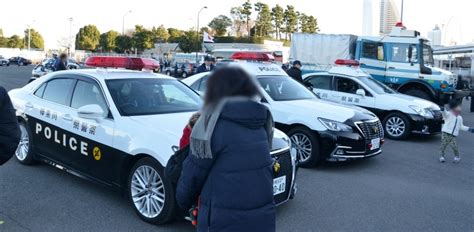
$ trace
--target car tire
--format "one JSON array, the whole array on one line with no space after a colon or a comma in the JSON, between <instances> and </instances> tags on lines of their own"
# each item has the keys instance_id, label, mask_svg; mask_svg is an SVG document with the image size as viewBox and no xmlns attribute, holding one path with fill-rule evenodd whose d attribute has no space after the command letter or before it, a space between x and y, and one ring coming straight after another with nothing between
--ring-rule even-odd
<instances>
[{"instance_id":1,"label":"car tire","mask_svg":"<svg viewBox=\"0 0 474 232\"><path fill-rule=\"evenodd\" d=\"M297 153L298 161L300 167L309 168L321 163L324 161L321 156L320 151L320 145L318 137L314 132L309 129L305 127L295 127L288 132L288 136L290 137L292 143L292 147L296 149Z\"/></svg>"},{"instance_id":2,"label":"car tire","mask_svg":"<svg viewBox=\"0 0 474 232\"><path fill-rule=\"evenodd\" d=\"M156 224L163 224L173 219L177 210L177 206L175 198L175 190L171 182L165 178L164 169L158 161L150 157L146 157L139 160L133 167L130 172L128 182L128 196L133 207L141 219L149 223ZM155 180L155 182L146 184L142 182L147 182ZM146 172L148 173L147 178L142 174ZM152 180L143 180L151 177Z\"/></svg>"},{"instance_id":3,"label":"car tire","mask_svg":"<svg viewBox=\"0 0 474 232\"><path fill-rule=\"evenodd\" d=\"M167 74L165 75L171 76L171 72L169 71L164 72Z\"/></svg>"},{"instance_id":4,"label":"car tire","mask_svg":"<svg viewBox=\"0 0 474 232\"><path fill-rule=\"evenodd\" d=\"M420 98L426 100L431 101L433 100L431 96L426 92L422 90L414 89L409 89L411 90L407 90L404 94Z\"/></svg>"},{"instance_id":5,"label":"car tire","mask_svg":"<svg viewBox=\"0 0 474 232\"><path fill-rule=\"evenodd\" d=\"M20 120L19 124L21 135L20 143L19 144L16 151L15 152L15 156L18 161L19 162L24 165L31 165L35 163L34 150L33 148L32 135L26 123Z\"/></svg>"},{"instance_id":6,"label":"car tire","mask_svg":"<svg viewBox=\"0 0 474 232\"><path fill-rule=\"evenodd\" d=\"M402 113L396 112L394 112L389 114L384 118L383 122L383 126L385 133L386 137L391 138L389 139L401 140L405 139L410 135L411 131L411 123L409 119Z\"/></svg>"},{"instance_id":7,"label":"car tire","mask_svg":"<svg viewBox=\"0 0 474 232\"><path fill-rule=\"evenodd\" d=\"M182 79L187 78L188 74L185 72L184 71L181 75L181 77L184 78Z\"/></svg>"}]
</instances>

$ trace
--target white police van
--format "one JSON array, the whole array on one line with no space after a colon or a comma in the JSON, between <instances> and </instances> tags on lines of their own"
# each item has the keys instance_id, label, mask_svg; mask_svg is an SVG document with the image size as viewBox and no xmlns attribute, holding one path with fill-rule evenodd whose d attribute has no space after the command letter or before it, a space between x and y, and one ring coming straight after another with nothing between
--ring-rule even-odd
<instances>
[{"instance_id":1,"label":"white police van","mask_svg":"<svg viewBox=\"0 0 474 232\"><path fill-rule=\"evenodd\" d=\"M440 132L443 121L442 115L438 105L423 99L399 93L382 83L373 78L366 72L360 69L357 61L353 60L336 60L336 65L327 71L323 72L308 73L303 76L305 83L313 88L313 90L320 98L340 103L354 105L366 108L374 113L382 120L386 137L394 139L404 139L412 133L425 134L435 134Z\"/></svg>"},{"instance_id":2,"label":"white police van","mask_svg":"<svg viewBox=\"0 0 474 232\"><path fill-rule=\"evenodd\" d=\"M313 93L304 86L292 79L277 65L269 63L245 62L232 62L227 65L235 65L240 67L256 78L264 91L262 91L263 97L262 101L269 106L273 115L276 127L289 135L293 146L297 150L299 163L303 167L310 167L323 161L342 161L350 159L357 159L375 156L382 152L381 147L384 141L382 124L374 114L362 108L333 103L321 100ZM201 94L205 92L208 79L210 72L195 75L181 81Z\"/></svg>"},{"instance_id":3,"label":"white police van","mask_svg":"<svg viewBox=\"0 0 474 232\"><path fill-rule=\"evenodd\" d=\"M20 163L28 165L40 160L76 175L126 192L138 215L145 221L158 224L164 223L173 218L176 208L173 185L164 175L164 167L173 152L172 147L178 143L182 130L192 114L200 108L202 101L199 95L185 85L172 78L147 72L113 69L85 69L54 72L46 75L20 89L16 89L9 92L20 123L21 141L16 153L16 158ZM296 153L290 155L290 140L282 131L275 130L271 155L280 163L280 169L275 178L274 184L276 204L281 204L291 198L295 190L295 169ZM87 66L125 68L136 70L157 68L157 64L155 60L123 57L91 57L86 62Z\"/></svg>"}]
</instances>

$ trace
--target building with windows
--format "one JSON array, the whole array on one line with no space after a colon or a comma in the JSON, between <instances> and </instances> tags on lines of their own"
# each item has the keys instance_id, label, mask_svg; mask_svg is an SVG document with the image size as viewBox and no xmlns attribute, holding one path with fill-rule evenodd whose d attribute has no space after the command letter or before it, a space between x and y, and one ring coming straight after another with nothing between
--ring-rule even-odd
<instances>
[{"instance_id":1,"label":"building with windows","mask_svg":"<svg viewBox=\"0 0 474 232\"><path fill-rule=\"evenodd\" d=\"M429 31L427 35L430 41L432 46L441 46L442 42L442 32L437 24L434 29L430 31Z\"/></svg>"},{"instance_id":2,"label":"building with windows","mask_svg":"<svg viewBox=\"0 0 474 232\"><path fill-rule=\"evenodd\" d=\"M380 7L380 21L379 32L381 35L385 35L389 34L396 23L400 21L400 14L397 6L394 0L381 0Z\"/></svg>"}]
</instances>

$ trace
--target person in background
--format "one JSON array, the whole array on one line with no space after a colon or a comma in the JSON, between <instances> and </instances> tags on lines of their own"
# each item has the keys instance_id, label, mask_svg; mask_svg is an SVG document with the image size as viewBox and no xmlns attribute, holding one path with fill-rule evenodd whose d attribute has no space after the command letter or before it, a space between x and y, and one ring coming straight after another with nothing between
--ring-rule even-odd
<instances>
[{"instance_id":1,"label":"person in background","mask_svg":"<svg viewBox=\"0 0 474 232\"><path fill-rule=\"evenodd\" d=\"M55 72L56 70L56 69L59 63L59 59L60 61L58 54L54 53L52 55L52 59L54 60L52 64L53 64L52 67Z\"/></svg>"},{"instance_id":2,"label":"person in background","mask_svg":"<svg viewBox=\"0 0 474 232\"><path fill-rule=\"evenodd\" d=\"M16 150L20 141L21 134L17 119L15 114L15 110L12 105L12 103L6 90L0 85L0 165L1 165L8 161L12 157Z\"/></svg>"},{"instance_id":3,"label":"person in background","mask_svg":"<svg viewBox=\"0 0 474 232\"><path fill-rule=\"evenodd\" d=\"M287 70L287 74L295 80L303 84L302 73L301 68L302 66L300 61L298 60L294 60L292 64L292 67Z\"/></svg>"},{"instance_id":4,"label":"person in background","mask_svg":"<svg viewBox=\"0 0 474 232\"><path fill-rule=\"evenodd\" d=\"M214 69L214 65L212 63L212 58L208 56L207 55L204 59L204 63L197 68L197 73L208 72L212 71Z\"/></svg>"},{"instance_id":5,"label":"person in background","mask_svg":"<svg viewBox=\"0 0 474 232\"><path fill-rule=\"evenodd\" d=\"M211 57L211 65L212 67L216 67L216 62L217 62L215 57Z\"/></svg>"},{"instance_id":6,"label":"person in background","mask_svg":"<svg viewBox=\"0 0 474 232\"><path fill-rule=\"evenodd\" d=\"M163 58L161 58L159 59L160 69L160 73L164 72L163 71L164 65L166 63L163 62Z\"/></svg>"},{"instance_id":7,"label":"person in background","mask_svg":"<svg viewBox=\"0 0 474 232\"><path fill-rule=\"evenodd\" d=\"M242 69L235 67L223 67L213 72L209 78L203 108L200 116L192 130L189 148L190 152L183 163L181 175L177 184L176 197L179 207L184 210L189 210L199 195L199 210L197 221L197 231L248 231L271 232L275 231L275 221L276 213L273 201L273 189L272 158L270 154L273 131L273 121L270 111L256 99L260 96L258 84Z\"/></svg>"},{"instance_id":8,"label":"person in background","mask_svg":"<svg viewBox=\"0 0 474 232\"><path fill-rule=\"evenodd\" d=\"M445 160L445 151L449 145L451 147L454 153L454 158L453 162L456 163L460 162L460 157L459 150L457 144L457 138L460 130L464 131L468 131L474 134L474 128L469 128L463 124L463 119L461 115L462 108L461 101L454 99L449 102L449 111L443 111L444 124L442 128L442 135L439 161L444 164Z\"/></svg>"},{"instance_id":9,"label":"person in background","mask_svg":"<svg viewBox=\"0 0 474 232\"><path fill-rule=\"evenodd\" d=\"M60 71L69 69L67 67L68 58L67 54L63 53L59 56L59 60L56 65L55 71Z\"/></svg>"}]
</instances>

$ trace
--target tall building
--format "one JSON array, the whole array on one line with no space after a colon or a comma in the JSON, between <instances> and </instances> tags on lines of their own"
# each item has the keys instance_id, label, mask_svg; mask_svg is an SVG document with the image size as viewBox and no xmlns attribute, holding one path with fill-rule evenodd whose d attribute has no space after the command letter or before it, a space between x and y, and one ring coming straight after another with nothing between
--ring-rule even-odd
<instances>
[{"instance_id":1,"label":"tall building","mask_svg":"<svg viewBox=\"0 0 474 232\"><path fill-rule=\"evenodd\" d=\"M442 33L438 25L436 25L434 29L428 32L428 38L430 39L432 47L433 46L440 46L442 43Z\"/></svg>"},{"instance_id":2,"label":"tall building","mask_svg":"<svg viewBox=\"0 0 474 232\"><path fill-rule=\"evenodd\" d=\"M363 3L363 14L362 35L373 35L374 31L373 30L373 7L372 0L364 0Z\"/></svg>"},{"instance_id":3,"label":"tall building","mask_svg":"<svg viewBox=\"0 0 474 232\"><path fill-rule=\"evenodd\" d=\"M381 35L385 35L390 33L395 24L400 21L400 14L397 6L394 0L381 0L380 7L380 23L379 32Z\"/></svg>"}]
</instances>

